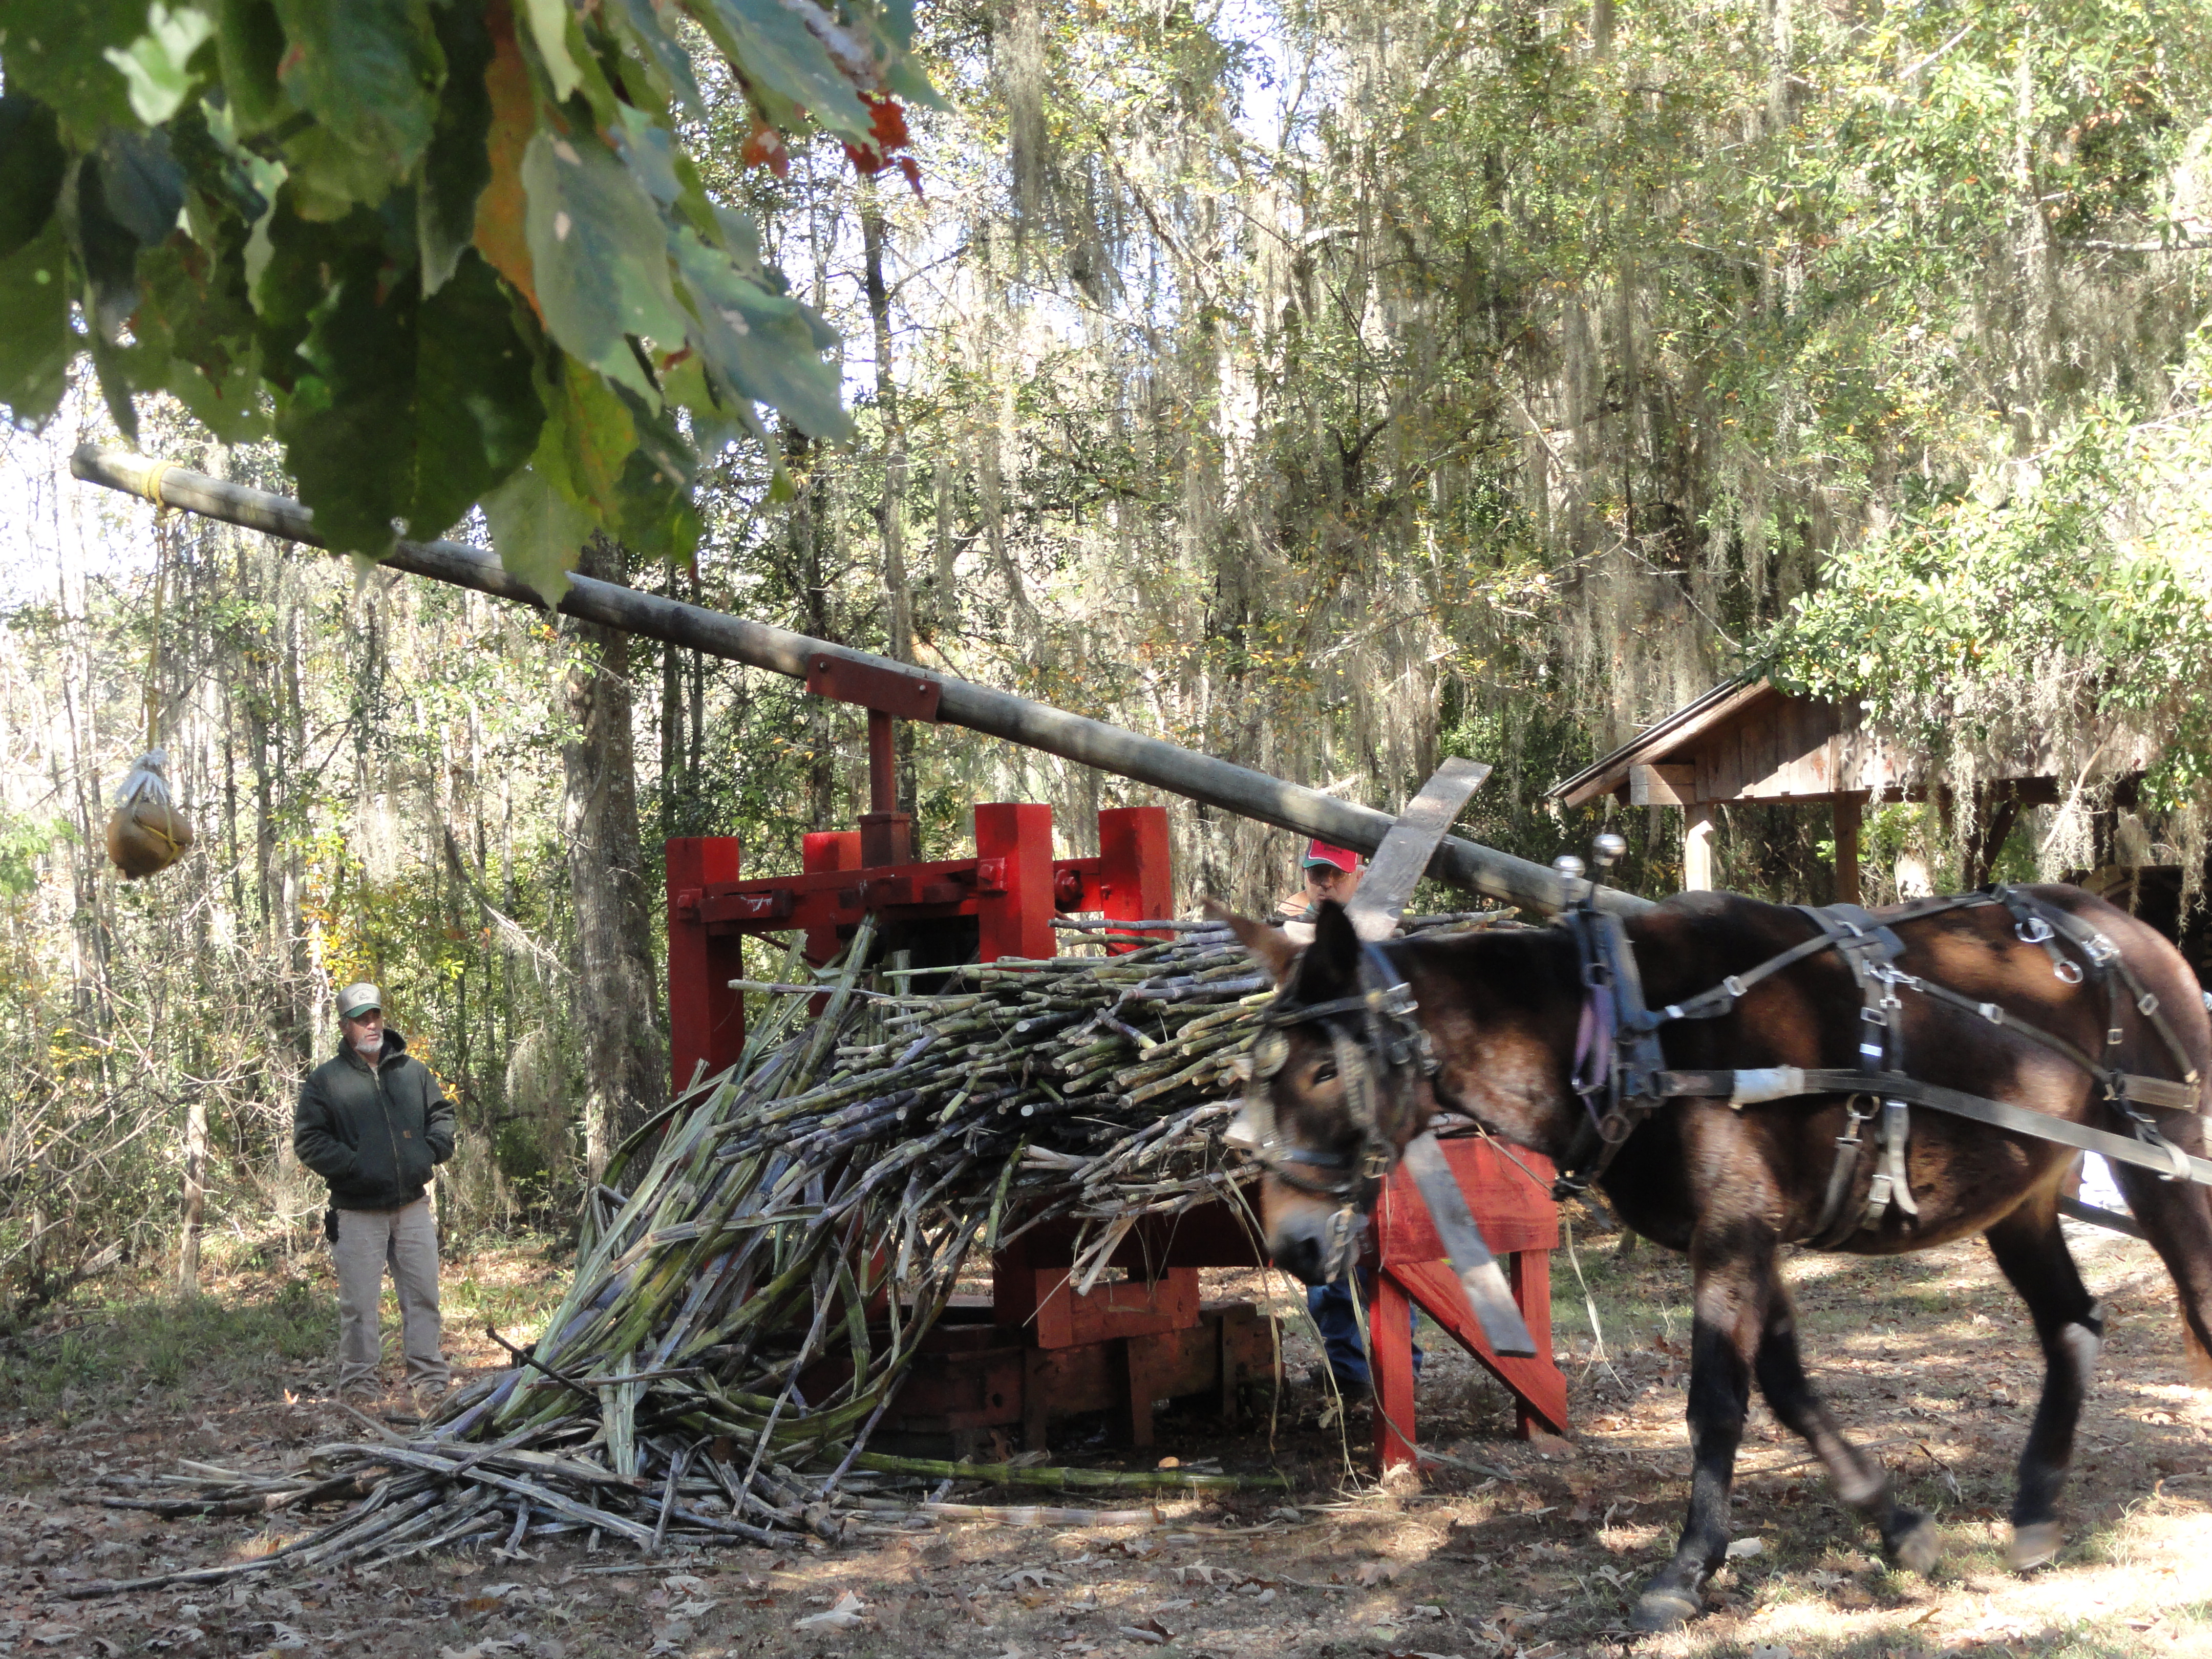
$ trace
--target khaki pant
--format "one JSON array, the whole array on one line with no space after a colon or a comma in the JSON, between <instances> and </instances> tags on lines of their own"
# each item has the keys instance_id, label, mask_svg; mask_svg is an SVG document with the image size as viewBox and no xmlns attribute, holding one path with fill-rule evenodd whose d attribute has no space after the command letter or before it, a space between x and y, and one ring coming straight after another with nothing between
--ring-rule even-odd
<instances>
[{"instance_id":1,"label":"khaki pant","mask_svg":"<svg viewBox=\"0 0 2212 1659\"><path fill-rule=\"evenodd\" d=\"M434 1218L428 1196L398 1211L337 1211L337 1236L333 1252L339 1283L340 1331L338 1384L341 1389L374 1385L382 1352L379 1304L384 1273L389 1266L400 1304L408 1383L412 1386L447 1384L451 1374L441 1348L437 1244Z\"/></svg>"}]
</instances>

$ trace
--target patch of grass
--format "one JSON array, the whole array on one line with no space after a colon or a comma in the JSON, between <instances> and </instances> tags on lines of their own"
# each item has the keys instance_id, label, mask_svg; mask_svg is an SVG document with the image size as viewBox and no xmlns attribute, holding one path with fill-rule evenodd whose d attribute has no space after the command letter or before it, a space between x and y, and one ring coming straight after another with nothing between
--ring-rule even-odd
<instances>
[{"instance_id":1,"label":"patch of grass","mask_svg":"<svg viewBox=\"0 0 2212 1659\"><path fill-rule=\"evenodd\" d=\"M199 1389L233 1383L325 1356L335 1350L337 1310L331 1293L301 1279L287 1279L246 1291L187 1297L146 1295L69 1310L67 1322L10 1339L0 1350L0 1407L64 1414L104 1408L149 1388Z\"/></svg>"},{"instance_id":2,"label":"patch of grass","mask_svg":"<svg viewBox=\"0 0 2212 1659\"><path fill-rule=\"evenodd\" d=\"M524 1243L492 1250L480 1250L447 1267L441 1296L442 1310L450 1330L464 1327L478 1334L487 1322L494 1325L512 1340L520 1340L520 1334L535 1334L567 1287L574 1262L555 1261L549 1251Z\"/></svg>"}]
</instances>

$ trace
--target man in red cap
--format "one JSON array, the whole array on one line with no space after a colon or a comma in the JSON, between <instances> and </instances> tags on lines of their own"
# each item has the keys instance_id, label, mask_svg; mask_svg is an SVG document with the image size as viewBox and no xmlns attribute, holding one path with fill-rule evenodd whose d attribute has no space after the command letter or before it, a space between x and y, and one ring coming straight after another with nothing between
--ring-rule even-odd
<instances>
[{"instance_id":1,"label":"man in red cap","mask_svg":"<svg viewBox=\"0 0 2212 1659\"><path fill-rule=\"evenodd\" d=\"M1351 1402L1365 1398L1371 1393L1370 1376L1350 1285L1342 1279L1308 1289L1309 1307L1323 1340L1328 1367L1343 1396ZM1323 900L1347 904L1360 884L1365 865L1357 852L1316 839L1309 842L1301 862L1304 883L1302 890L1285 896L1278 907L1285 933L1303 942L1311 942L1314 921ZM1362 1270L1362 1302L1372 1295L1368 1274ZM1417 1375L1424 1355L1417 1346L1413 1352ZM1323 1380L1317 1369L1312 1381L1320 1387Z\"/></svg>"},{"instance_id":2,"label":"man in red cap","mask_svg":"<svg viewBox=\"0 0 2212 1659\"><path fill-rule=\"evenodd\" d=\"M1302 860L1304 888L1279 900L1279 911L1287 921L1285 928L1304 942L1310 942L1312 923L1324 899L1347 904L1361 883L1364 865L1357 852L1329 844L1316 838L1310 841Z\"/></svg>"}]
</instances>

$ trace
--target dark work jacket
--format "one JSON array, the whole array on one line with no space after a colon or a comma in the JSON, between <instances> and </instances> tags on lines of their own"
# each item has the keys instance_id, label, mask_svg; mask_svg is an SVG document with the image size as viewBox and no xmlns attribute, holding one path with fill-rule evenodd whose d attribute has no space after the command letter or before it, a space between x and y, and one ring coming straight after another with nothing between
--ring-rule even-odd
<instances>
[{"instance_id":1,"label":"dark work jacket","mask_svg":"<svg viewBox=\"0 0 2212 1659\"><path fill-rule=\"evenodd\" d=\"M454 1146L454 1109L428 1067L406 1054L404 1037L387 1029L378 1063L374 1069L349 1046L309 1074L301 1087L295 1116L294 1148L301 1162L329 1182L332 1203L340 1209L394 1210L422 1199L435 1164L450 1158Z\"/></svg>"}]
</instances>

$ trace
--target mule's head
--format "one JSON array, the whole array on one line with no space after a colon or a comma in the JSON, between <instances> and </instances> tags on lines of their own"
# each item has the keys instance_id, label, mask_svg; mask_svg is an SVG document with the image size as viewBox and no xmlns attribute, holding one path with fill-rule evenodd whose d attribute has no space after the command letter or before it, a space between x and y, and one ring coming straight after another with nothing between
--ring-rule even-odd
<instances>
[{"instance_id":1,"label":"mule's head","mask_svg":"<svg viewBox=\"0 0 2212 1659\"><path fill-rule=\"evenodd\" d=\"M1311 944L1303 948L1281 930L1212 908L1275 979L1279 992L1254 1051L1243 1109L1231 1137L1262 1163L1262 1214L1271 1259L1309 1284L1322 1283L1344 1271L1355 1241L1346 1230L1370 1212L1399 1152L1425 1128L1441 1102L1507 1139L1559 1157L1575 1137L1584 1112L1570 1081L1581 997L1572 943L1548 930L1476 934L1426 947L1398 944L1379 962L1338 905L1322 905ZM1409 988L1410 1018L1370 1022L1354 1004L1401 980Z\"/></svg>"},{"instance_id":2,"label":"mule's head","mask_svg":"<svg viewBox=\"0 0 2212 1659\"><path fill-rule=\"evenodd\" d=\"M1281 930L1218 911L1275 979L1279 991L1252 1053L1253 1071L1233 1137L1263 1164L1262 1206L1270 1254L1275 1263L1311 1285L1327 1282L1348 1267L1357 1221L1370 1212L1397 1153L1425 1125L1433 1106L1425 1082L1427 1040L1413 1021L1398 972L1358 938L1341 906L1325 901L1318 912L1312 944L1302 949Z\"/></svg>"}]
</instances>

